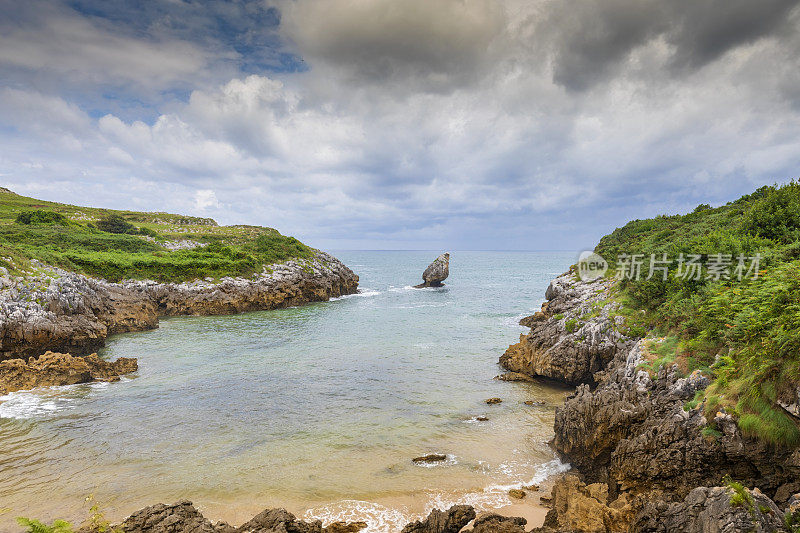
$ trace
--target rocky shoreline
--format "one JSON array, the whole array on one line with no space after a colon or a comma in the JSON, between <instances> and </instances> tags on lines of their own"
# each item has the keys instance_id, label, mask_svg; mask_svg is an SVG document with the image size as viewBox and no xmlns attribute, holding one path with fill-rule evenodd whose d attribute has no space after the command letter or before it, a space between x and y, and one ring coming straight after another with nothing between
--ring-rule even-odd
<instances>
[{"instance_id":1,"label":"rocky shoreline","mask_svg":"<svg viewBox=\"0 0 800 533\"><path fill-rule=\"evenodd\" d=\"M0 361L7 359L36 357L48 351L85 355L97 350L111 334L157 328L159 316L200 315L220 315L288 307L354 293L358 291L358 276L336 258L324 252L316 251L313 258L293 260L268 266L254 278L224 278L220 280L209 279L183 283L163 283L133 280L114 283L36 263L36 272L25 277L15 277L0 271Z\"/></svg>"},{"instance_id":2,"label":"rocky shoreline","mask_svg":"<svg viewBox=\"0 0 800 533\"><path fill-rule=\"evenodd\" d=\"M800 455L799 449L775 447L742 435L734 418L722 411L710 422L703 414L702 405L689 409L686 402L709 383L699 372L684 377L676 366L665 367L652 374L641 366L649 360L648 340L625 335L622 317L616 315L619 306L610 297L614 282L604 280L582 282L571 272L552 280L541 311L521 322L532 329L501 357L500 364L511 371L577 385L575 392L557 410L552 445L563 461L573 465L573 471L557 479L553 489L553 504L541 532L705 531L790 531L788 524L800 517Z\"/></svg>"}]
</instances>

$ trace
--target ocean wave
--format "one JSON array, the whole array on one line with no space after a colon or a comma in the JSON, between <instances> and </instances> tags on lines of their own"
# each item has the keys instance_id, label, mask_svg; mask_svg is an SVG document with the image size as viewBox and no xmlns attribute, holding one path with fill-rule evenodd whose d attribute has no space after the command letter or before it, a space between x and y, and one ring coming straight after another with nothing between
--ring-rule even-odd
<instances>
[{"instance_id":1,"label":"ocean wave","mask_svg":"<svg viewBox=\"0 0 800 533\"><path fill-rule=\"evenodd\" d=\"M345 500L335 503L310 509L305 512L303 518L307 520L321 520L326 527L332 523L342 521L347 522L364 521L368 526L361 531L365 533L394 533L401 530L406 524L417 518L408 514L405 510L394 509L375 503L356 500Z\"/></svg>"},{"instance_id":2,"label":"ocean wave","mask_svg":"<svg viewBox=\"0 0 800 533\"><path fill-rule=\"evenodd\" d=\"M439 292L443 292L447 290L446 286L438 287L422 287L418 288L410 285L407 285L402 287L398 287L390 286L388 289L389 292L403 292L416 291Z\"/></svg>"},{"instance_id":3,"label":"ocean wave","mask_svg":"<svg viewBox=\"0 0 800 533\"><path fill-rule=\"evenodd\" d=\"M104 390L110 386L109 382L93 382L93 383L46 387L37 389L13 392L0 397L0 418L23 420L51 416L59 412L72 408L77 400L85 397L85 391ZM120 383L132 381L129 377L121 377Z\"/></svg>"},{"instance_id":4,"label":"ocean wave","mask_svg":"<svg viewBox=\"0 0 800 533\"><path fill-rule=\"evenodd\" d=\"M524 313L511 317L506 317L503 321L504 325L511 328L516 329L528 329L518 323L522 319L532 315L532 313Z\"/></svg>"},{"instance_id":5,"label":"ocean wave","mask_svg":"<svg viewBox=\"0 0 800 533\"><path fill-rule=\"evenodd\" d=\"M50 415L69 407L72 399L68 398L50 397L42 395L32 391L22 391L8 394L0 397L0 418L15 419L21 420L41 417Z\"/></svg>"},{"instance_id":6,"label":"ocean wave","mask_svg":"<svg viewBox=\"0 0 800 533\"><path fill-rule=\"evenodd\" d=\"M330 298L329 301L336 301L348 299L356 297L368 297L377 296L383 293L380 291L369 289L359 289L358 293L344 295L336 297Z\"/></svg>"},{"instance_id":7,"label":"ocean wave","mask_svg":"<svg viewBox=\"0 0 800 533\"><path fill-rule=\"evenodd\" d=\"M519 489L527 485L538 485L550 477L567 471L571 469L570 463L564 463L557 458L537 466L535 474L530 479L518 481L508 484L502 484L492 485L486 488L485 491L506 493L512 489ZM512 474L517 470L516 466L505 463L500 466L500 470L507 474Z\"/></svg>"}]
</instances>

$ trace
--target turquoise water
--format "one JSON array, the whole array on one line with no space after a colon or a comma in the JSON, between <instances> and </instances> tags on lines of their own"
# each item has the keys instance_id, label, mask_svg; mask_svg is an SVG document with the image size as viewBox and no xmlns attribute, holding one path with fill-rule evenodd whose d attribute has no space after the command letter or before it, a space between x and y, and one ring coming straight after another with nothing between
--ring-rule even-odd
<instances>
[{"instance_id":1,"label":"turquoise water","mask_svg":"<svg viewBox=\"0 0 800 533\"><path fill-rule=\"evenodd\" d=\"M518 319L539 309L548 282L576 260L573 253L453 252L445 288L412 290L436 252L346 252L335 253L361 277L361 294L296 308L221 317L185 317L162 320L159 330L114 336L100 355L139 357L140 372L120 383L55 388L0 397L0 508L11 508L1 519L20 514L80 520L84 496L92 493L112 517L120 517L152 502L190 498L212 518L240 522L266 507L280 505L307 517L367 519L373 531L383 531L436 505L465 501L487 509L507 504L506 487L539 479L561 467L546 443L551 436L554 406L560 403L566 391L542 385L499 382L497 359L524 329L517 325ZM427 468L412 464L410 458L433 452L449 454L446 463ZM497 396L505 400L498 406L486 406L484 399ZM521 402L531 399L544 403L533 408ZM489 422L476 422L475 416L488 416Z\"/></svg>"}]
</instances>

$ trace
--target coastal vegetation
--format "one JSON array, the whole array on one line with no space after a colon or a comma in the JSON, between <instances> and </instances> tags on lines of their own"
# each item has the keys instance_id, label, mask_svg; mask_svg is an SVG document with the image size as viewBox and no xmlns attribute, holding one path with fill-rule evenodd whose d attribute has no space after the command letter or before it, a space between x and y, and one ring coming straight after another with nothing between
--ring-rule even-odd
<instances>
[{"instance_id":1,"label":"coastal vegetation","mask_svg":"<svg viewBox=\"0 0 800 533\"><path fill-rule=\"evenodd\" d=\"M276 229L253 226L220 226L212 219L170 214L112 210L74 206L28 198L4 189L0 191L0 264L15 274L32 270L32 260L112 281L124 279L151 279L167 282L178 282L209 277L217 279L227 276L251 276L257 274L267 265L294 258L307 259L313 256L313 250L293 237L281 235Z\"/></svg>"},{"instance_id":2,"label":"coastal vegetation","mask_svg":"<svg viewBox=\"0 0 800 533\"><path fill-rule=\"evenodd\" d=\"M711 384L687 405L687 409L702 406L710 422L720 410L734 415L743 433L779 445L800 445L800 431L797 418L784 407L797 402L797 386L800 381L800 183L794 181L781 186L767 186L728 204L715 208L703 204L687 215L661 216L646 220L634 220L602 239L594 250L612 264L608 276L620 277L618 297L629 329L661 338L653 347L656 359L648 363L648 370L657 371L659 366L675 364L686 374L698 370L710 378ZM720 276L704 268L699 276L681 276L682 259L693 255L704 265L716 258L730 259L729 270ZM640 254L644 259L639 280L621 275L626 255ZM660 271L649 277L652 258L668 268L665 280ZM741 257L748 259L742 266L736 259Z\"/></svg>"}]
</instances>

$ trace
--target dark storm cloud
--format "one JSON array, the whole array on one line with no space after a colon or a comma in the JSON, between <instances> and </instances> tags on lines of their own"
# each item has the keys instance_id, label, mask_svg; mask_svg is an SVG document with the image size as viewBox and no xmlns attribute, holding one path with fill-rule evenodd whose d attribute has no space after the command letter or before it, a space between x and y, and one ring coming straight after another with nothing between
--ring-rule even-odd
<instances>
[{"instance_id":1,"label":"dark storm cloud","mask_svg":"<svg viewBox=\"0 0 800 533\"><path fill-rule=\"evenodd\" d=\"M576 0L568 2L553 2L543 18L537 21L538 45L552 52L554 81L570 89L578 91L587 89L618 74L635 49L660 38L670 47L670 66L677 71L686 69L695 70L704 66L736 48L766 37L779 35L787 26L790 13L800 5L799 0L637 0Z\"/></svg>"}]
</instances>

